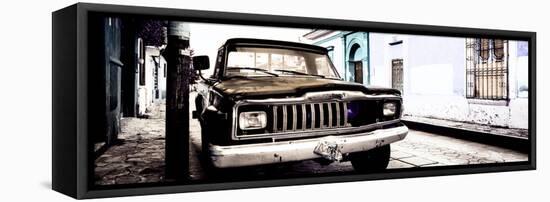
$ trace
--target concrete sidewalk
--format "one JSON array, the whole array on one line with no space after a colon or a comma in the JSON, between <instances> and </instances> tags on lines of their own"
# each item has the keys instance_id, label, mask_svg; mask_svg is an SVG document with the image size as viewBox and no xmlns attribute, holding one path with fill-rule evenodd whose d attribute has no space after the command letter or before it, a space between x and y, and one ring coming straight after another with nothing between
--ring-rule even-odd
<instances>
[{"instance_id":1,"label":"concrete sidewalk","mask_svg":"<svg viewBox=\"0 0 550 202\"><path fill-rule=\"evenodd\" d=\"M528 139L528 130L524 129L518 129L497 127L486 125L469 123L438 119L432 118L409 116L406 115L401 118L405 123L414 124L422 124L434 127L441 127L448 128L470 132L500 136L515 138L526 140Z\"/></svg>"}]
</instances>

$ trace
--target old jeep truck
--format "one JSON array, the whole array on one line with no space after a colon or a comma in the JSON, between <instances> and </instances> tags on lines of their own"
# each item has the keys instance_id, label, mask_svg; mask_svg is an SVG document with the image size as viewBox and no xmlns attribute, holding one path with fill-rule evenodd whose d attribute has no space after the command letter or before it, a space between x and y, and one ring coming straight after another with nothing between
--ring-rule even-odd
<instances>
[{"instance_id":1,"label":"old jeep truck","mask_svg":"<svg viewBox=\"0 0 550 202\"><path fill-rule=\"evenodd\" d=\"M235 38L228 40L219 48L213 73L210 78L202 78L197 87L196 108L192 115L200 121L202 136L202 152L214 168L228 168L313 160L320 162L351 161L354 169L360 172L380 171L387 167L390 156L390 144L404 139L409 129L401 123L402 99L397 89L366 87L361 84L342 81L328 56L326 48L305 44L281 41ZM209 69L209 56L195 56L192 64L197 71Z\"/></svg>"}]
</instances>

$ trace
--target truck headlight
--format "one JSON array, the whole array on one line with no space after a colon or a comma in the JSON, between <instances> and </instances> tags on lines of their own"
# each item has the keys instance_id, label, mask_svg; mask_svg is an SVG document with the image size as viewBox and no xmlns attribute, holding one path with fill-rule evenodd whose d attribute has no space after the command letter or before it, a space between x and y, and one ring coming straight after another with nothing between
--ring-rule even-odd
<instances>
[{"instance_id":1,"label":"truck headlight","mask_svg":"<svg viewBox=\"0 0 550 202\"><path fill-rule=\"evenodd\" d=\"M241 112L239 116L239 128L242 130L246 130L261 129L266 127L267 123L267 116L265 112L261 111L253 111L249 112Z\"/></svg>"},{"instance_id":2,"label":"truck headlight","mask_svg":"<svg viewBox=\"0 0 550 202\"><path fill-rule=\"evenodd\" d=\"M395 103L393 102L387 102L389 103L384 103L383 106L383 115L386 116L391 116L395 115L396 111L397 108Z\"/></svg>"}]
</instances>

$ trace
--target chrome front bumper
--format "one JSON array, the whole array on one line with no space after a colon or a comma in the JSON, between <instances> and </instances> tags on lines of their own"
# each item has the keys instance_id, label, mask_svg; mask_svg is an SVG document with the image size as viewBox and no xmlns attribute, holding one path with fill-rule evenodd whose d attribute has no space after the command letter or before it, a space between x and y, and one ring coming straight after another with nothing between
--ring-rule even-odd
<instances>
[{"instance_id":1,"label":"chrome front bumper","mask_svg":"<svg viewBox=\"0 0 550 202\"><path fill-rule=\"evenodd\" d=\"M408 132L408 128L405 125L397 127L347 135L337 136L328 136L316 138L266 143L251 144L230 146L226 146L210 145L211 157L214 167L223 168L270 164L288 162L299 161L320 158L322 157L314 152L315 147L322 141L328 141L335 142L338 146L342 154L346 154L356 152L365 151L404 139Z\"/></svg>"}]
</instances>

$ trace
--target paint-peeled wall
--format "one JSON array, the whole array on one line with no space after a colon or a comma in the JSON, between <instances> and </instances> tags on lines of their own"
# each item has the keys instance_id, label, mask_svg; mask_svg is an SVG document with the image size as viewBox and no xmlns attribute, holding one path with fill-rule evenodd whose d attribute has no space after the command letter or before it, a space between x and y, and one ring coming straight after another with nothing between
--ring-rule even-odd
<instances>
[{"instance_id":1,"label":"paint-peeled wall","mask_svg":"<svg viewBox=\"0 0 550 202\"><path fill-rule=\"evenodd\" d=\"M526 56L517 53L518 44L511 41L509 47L509 75L510 101L502 101L467 99L465 93L466 44L464 38L402 35L370 33L370 62L372 70L371 80L373 85L392 87L392 73L391 60L396 59L403 59L403 82L404 114L412 116L426 117L514 128L527 128L527 97L526 92L518 89L526 89L527 67Z\"/></svg>"}]
</instances>

